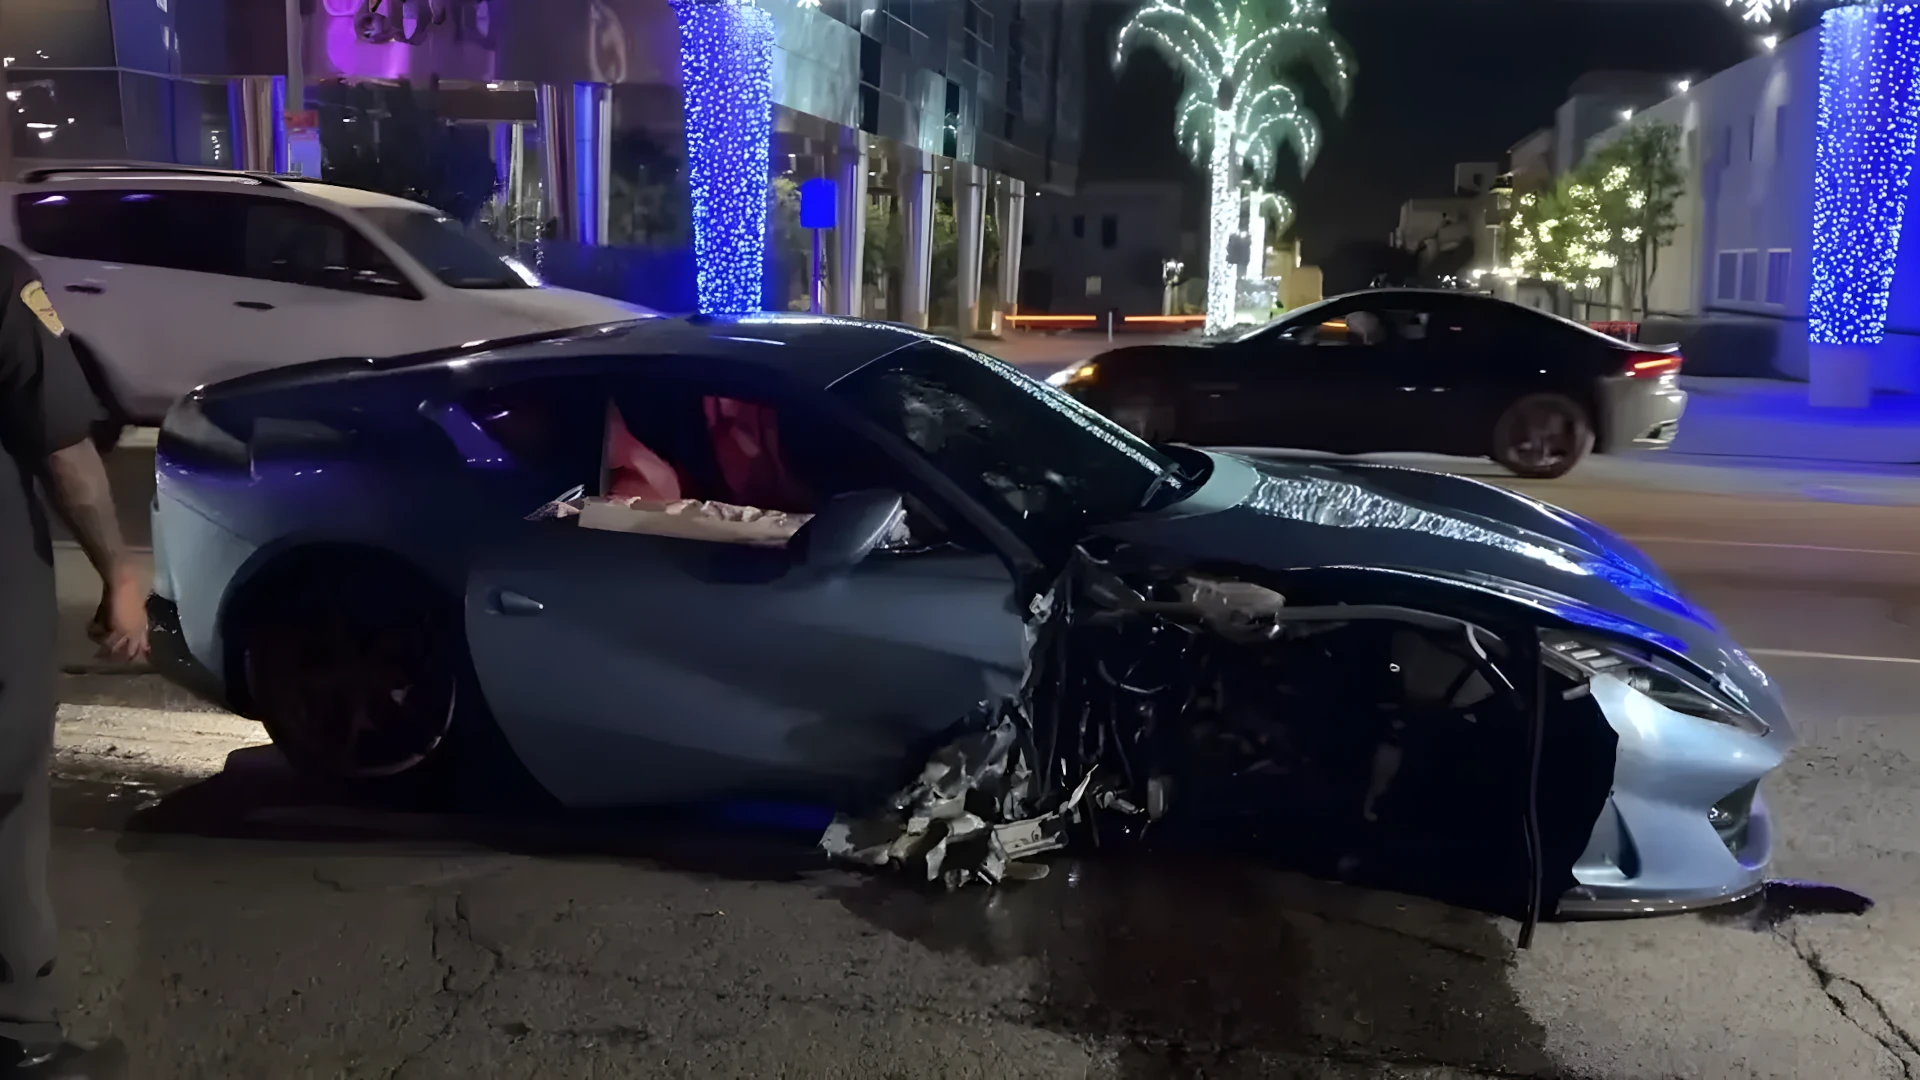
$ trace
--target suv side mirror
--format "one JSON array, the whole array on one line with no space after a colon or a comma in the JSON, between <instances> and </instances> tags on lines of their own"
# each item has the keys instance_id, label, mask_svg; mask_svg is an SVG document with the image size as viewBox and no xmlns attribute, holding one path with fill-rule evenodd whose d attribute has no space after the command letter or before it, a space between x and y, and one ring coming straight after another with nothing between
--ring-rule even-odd
<instances>
[{"instance_id":1,"label":"suv side mirror","mask_svg":"<svg viewBox=\"0 0 1920 1080\"><path fill-rule=\"evenodd\" d=\"M878 489L846 493L835 496L793 536L788 545L796 566L816 575L827 576L848 573L882 543L905 514L903 499L899 492Z\"/></svg>"}]
</instances>

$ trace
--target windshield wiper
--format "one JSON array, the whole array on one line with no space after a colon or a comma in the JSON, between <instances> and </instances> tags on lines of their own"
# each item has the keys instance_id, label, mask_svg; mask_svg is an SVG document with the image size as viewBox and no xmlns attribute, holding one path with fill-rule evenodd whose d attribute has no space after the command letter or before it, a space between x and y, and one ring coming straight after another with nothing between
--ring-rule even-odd
<instances>
[{"instance_id":1,"label":"windshield wiper","mask_svg":"<svg viewBox=\"0 0 1920 1080\"><path fill-rule=\"evenodd\" d=\"M1170 466L1158 473L1150 484L1139 503L1137 509L1144 510L1149 506L1167 480L1173 476L1175 472L1174 467Z\"/></svg>"}]
</instances>

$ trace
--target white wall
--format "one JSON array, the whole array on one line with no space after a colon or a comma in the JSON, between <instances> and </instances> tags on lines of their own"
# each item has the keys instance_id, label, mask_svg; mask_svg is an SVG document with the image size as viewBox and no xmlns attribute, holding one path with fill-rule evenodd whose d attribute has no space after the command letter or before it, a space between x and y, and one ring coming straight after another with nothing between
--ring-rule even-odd
<instances>
[{"instance_id":1,"label":"white wall","mask_svg":"<svg viewBox=\"0 0 1920 1080\"><path fill-rule=\"evenodd\" d=\"M1818 112L1819 34L1817 29L1781 43L1778 48L1693 85L1687 92L1639 112L1634 122L1661 120L1678 124L1683 132L1683 168L1687 186L1676 210L1680 226L1660 256L1650 294L1650 312L1682 316L1708 314L1759 319L1775 324L1779 347L1774 362L1784 373L1804 375L1815 126ZM1593 139L1590 148L1604 145L1627 127L1619 124ZM1722 274L1722 253L1729 254L1729 277ZM1769 275L1784 265L1784 275Z\"/></svg>"}]
</instances>

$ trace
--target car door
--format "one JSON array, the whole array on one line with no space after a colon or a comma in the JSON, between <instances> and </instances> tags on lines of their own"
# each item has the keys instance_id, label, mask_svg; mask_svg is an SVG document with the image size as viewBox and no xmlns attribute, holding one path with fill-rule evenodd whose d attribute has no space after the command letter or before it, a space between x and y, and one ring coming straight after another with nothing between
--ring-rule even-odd
<instances>
[{"instance_id":1,"label":"car door","mask_svg":"<svg viewBox=\"0 0 1920 1080\"><path fill-rule=\"evenodd\" d=\"M1223 444L1342 451L1381 437L1382 424L1378 412L1399 347L1386 316L1369 305L1357 303L1317 312L1312 320L1282 327L1233 346L1240 378L1219 396Z\"/></svg>"},{"instance_id":2,"label":"car door","mask_svg":"<svg viewBox=\"0 0 1920 1080\"><path fill-rule=\"evenodd\" d=\"M799 573L785 549L594 529L552 520L507 522L480 544L469 573L465 627L479 684L506 739L536 778L568 806L603 806L676 801L748 791L857 803L902 783L937 736L985 701L1011 694L1024 678L1028 643L1011 573L999 555L980 546L877 551L847 575L823 580ZM884 448L841 428L822 411L782 400L776 410L787 430L809 424L843 441L842 466L869 469L869 483L915 485ZM633 434L669 458L712 432L653 428ZM819 491L861 482L859 477L824 478L803 469ZM943 520L956 520L912 489L906 492Z\"/></svg>"}]
</instances>

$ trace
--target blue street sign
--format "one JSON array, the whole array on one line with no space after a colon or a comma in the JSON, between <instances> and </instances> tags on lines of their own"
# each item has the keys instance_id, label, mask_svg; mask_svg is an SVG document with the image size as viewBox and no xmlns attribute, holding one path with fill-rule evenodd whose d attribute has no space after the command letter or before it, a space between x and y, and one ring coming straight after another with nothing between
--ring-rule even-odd
<instances>
[{"instance_id":1,"label":"blue street sign","mask_svg":"<svg viewBox=\"0 0 1920 1080\"><path fill-rule=\"evenodd\" d=\"M815 178L804 181L800 186L800 223L802 227L812 229L835 228L836 201L834 180L827 178Z\"/></svg>"}]
</instances>

